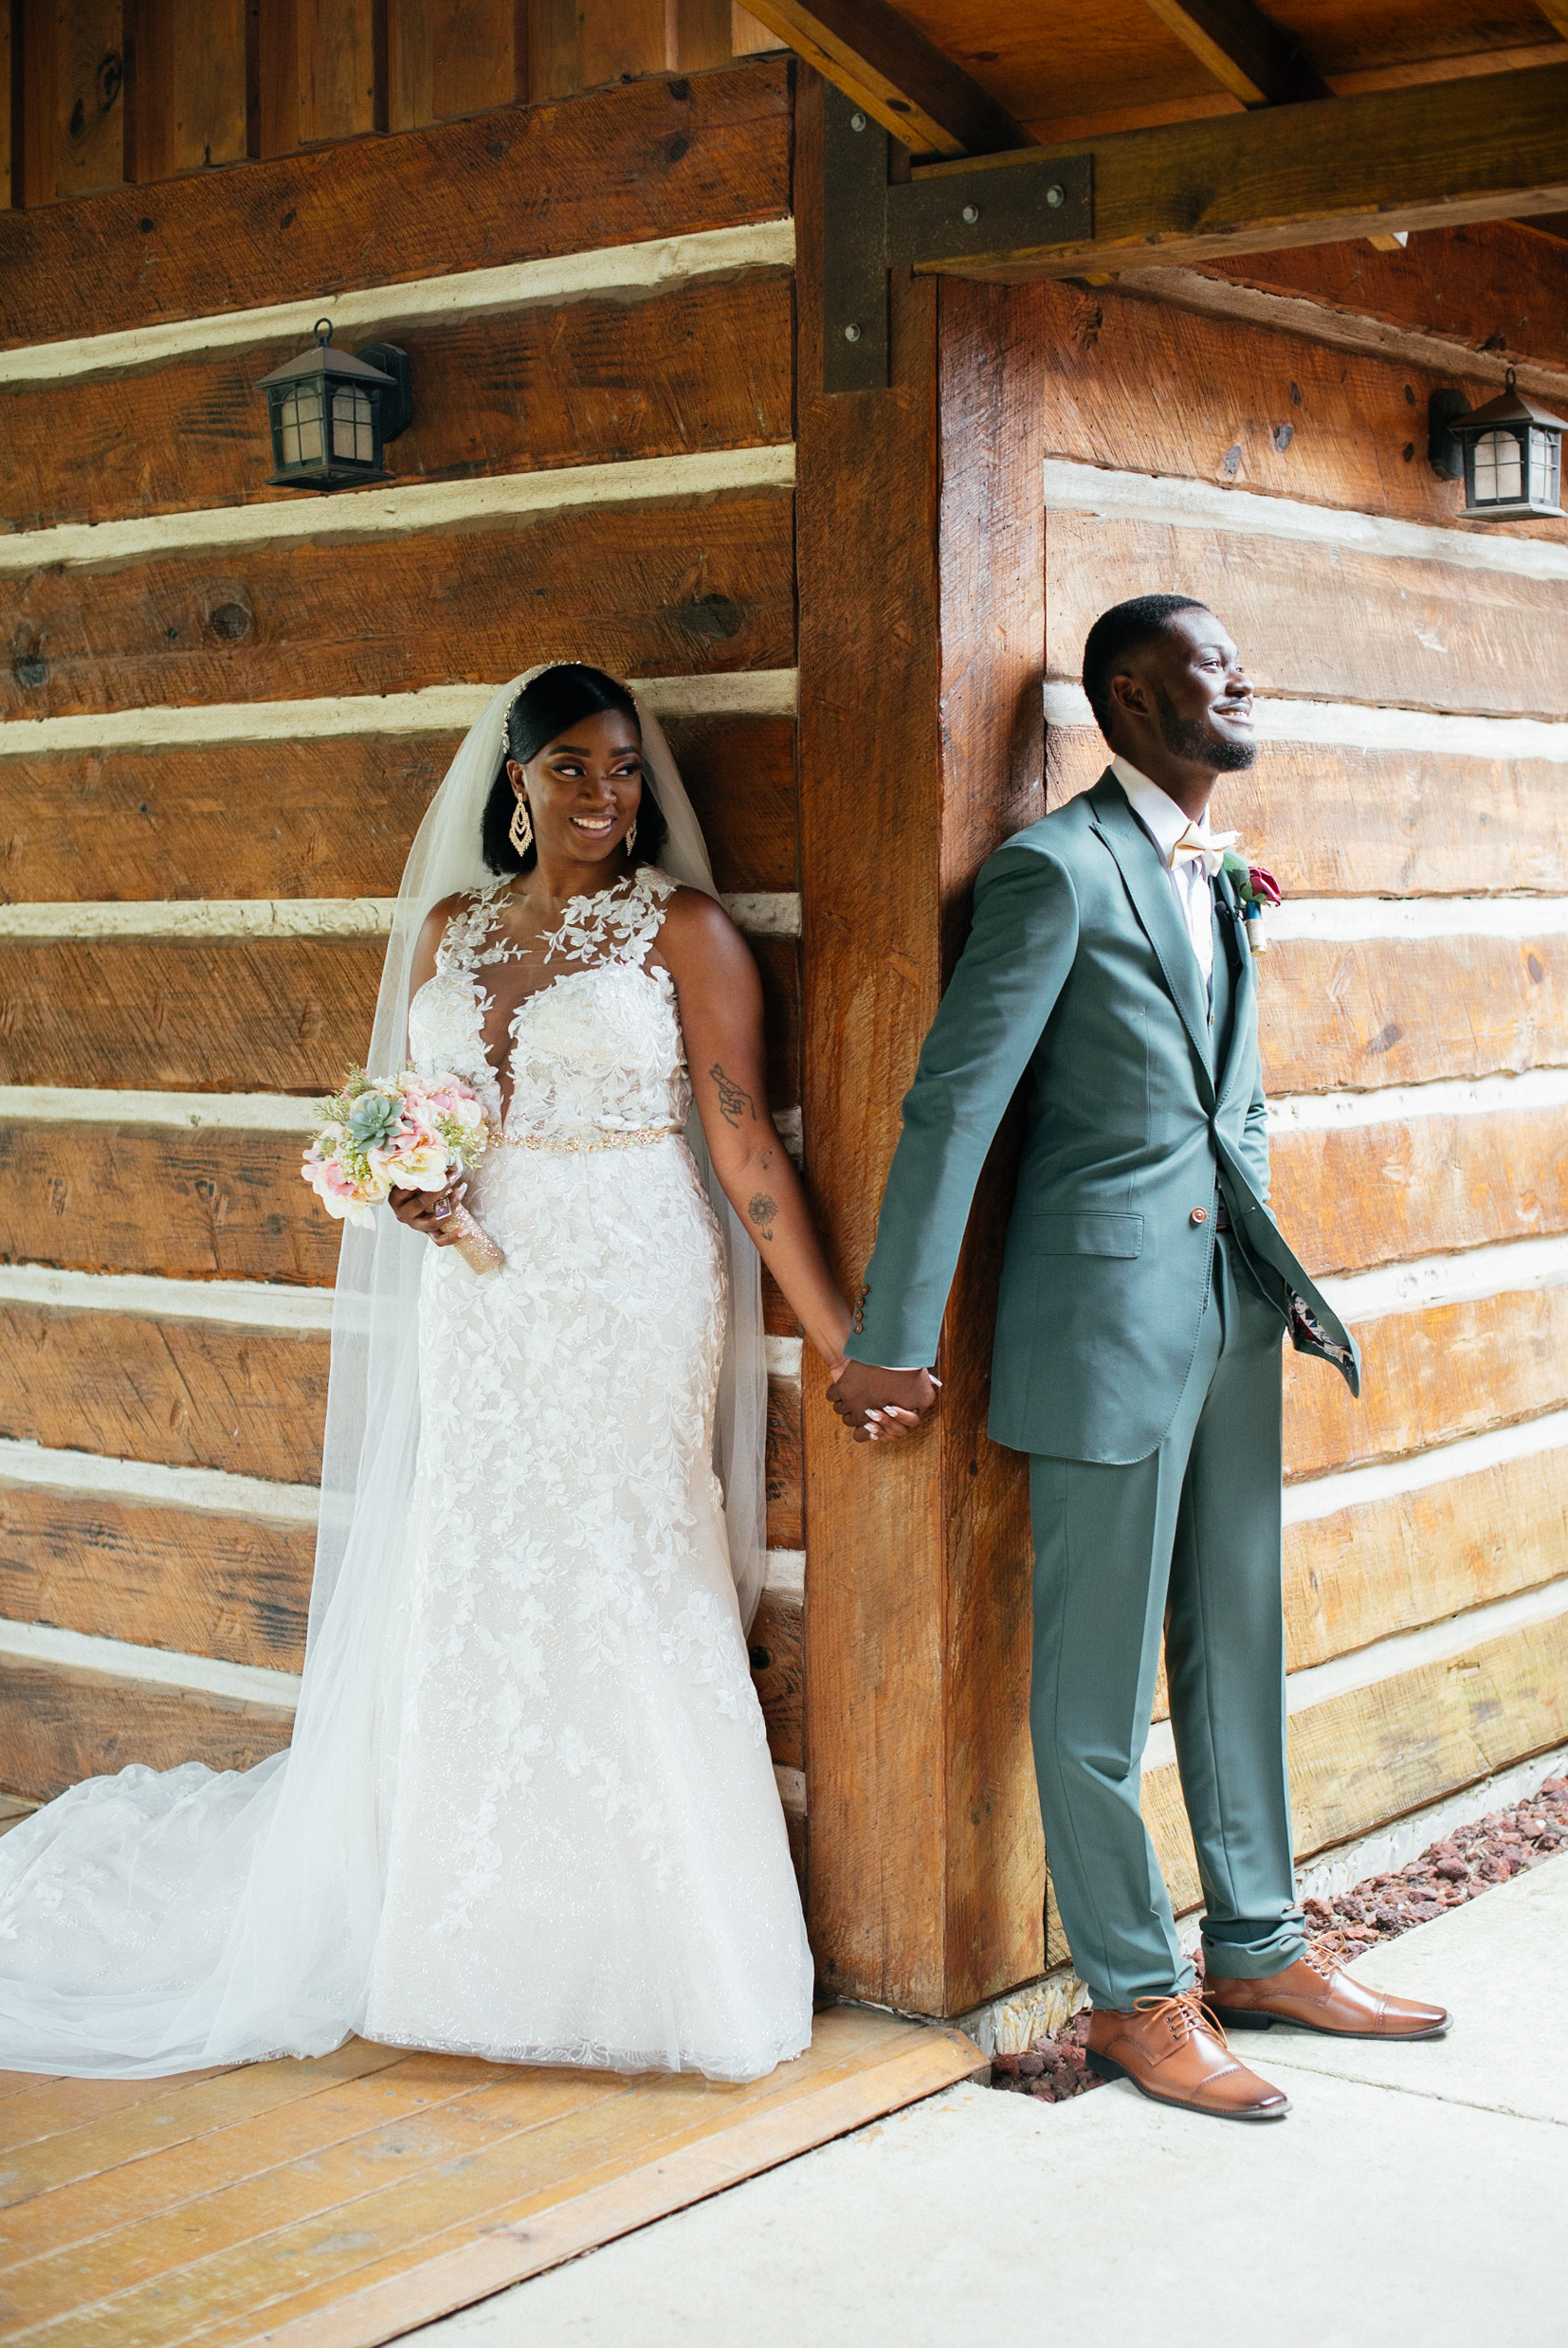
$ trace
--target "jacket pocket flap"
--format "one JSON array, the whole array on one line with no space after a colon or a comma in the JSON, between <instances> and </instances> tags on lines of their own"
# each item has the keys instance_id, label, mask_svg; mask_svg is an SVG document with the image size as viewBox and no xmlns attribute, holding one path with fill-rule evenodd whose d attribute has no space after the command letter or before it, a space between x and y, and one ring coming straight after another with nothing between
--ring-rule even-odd
<instances>
[{"instance_id":1,"label":"jacket pocket flap","mask_svg":"<svg viewBox=\"0 0 1568 2348\"><path fill-rule=\"evenodd\" d=\"M1037 1212L1030 1219L1029 1229L1033 1251L1049 1255L1082 1255L1132 1258L1140 1256L1143 1243L1143 1216L1130 1213Z\"/></svg>"}]
</instances>

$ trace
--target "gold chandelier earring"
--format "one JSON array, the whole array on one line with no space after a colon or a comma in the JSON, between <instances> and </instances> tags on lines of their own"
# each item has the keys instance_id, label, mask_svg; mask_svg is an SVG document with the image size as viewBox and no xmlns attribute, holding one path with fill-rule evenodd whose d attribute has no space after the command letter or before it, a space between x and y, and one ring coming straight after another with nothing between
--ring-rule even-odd
<instances>
[{"instance_id":1,"label":"gold chandelier earring","mask_svg":"<svg viewBox=\"0 0 1568 2348\"><path fill-rule=\"evenodd\" d=\"M526 854L534 840L534 829L527 802L520 792L509 828L508 838L520 858Z\"/></svg>"},{"instance_id":2,"label":"gold chandelier earring","mask_svg":"<svg viewBox=\"0 0 1568 2348\"><path fill-rule=\"evenodd\" d=\"M634 851L637 834L637 821L635 817L626 836L625 844L626 849L629 855Z\"/></svg>"}]
</instances>

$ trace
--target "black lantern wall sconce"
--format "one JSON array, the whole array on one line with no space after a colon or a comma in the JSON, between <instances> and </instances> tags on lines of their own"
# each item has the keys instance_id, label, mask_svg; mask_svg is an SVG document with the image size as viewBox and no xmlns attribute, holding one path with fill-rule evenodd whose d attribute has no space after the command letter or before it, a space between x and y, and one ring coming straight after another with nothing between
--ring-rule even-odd
<instances>
[{"instance_id":1,"label":"black lantern wall sconce","mask_svg":"<svg viewBox=\"0 0 1568 2348\"><path fill-rule=\"evenodd\" d=\"M1432 393L1429 406L1429 458L1439 478L1465 481L1464 519L1502 520L1530 517L1564 518L1560 501L1562 437L1568 423L1517 393L1513 369L1509 369L1504 394L1473 410L1458 391L1445 390Z\"/></svg>"},{"instance_id":2,"label":"black lantern wall sconce","mask_svg":"<svg viewBox=\"0 0 1568 2348\"><path fill-rule=\"evenodd\" d=\"M367 343L356 355L332 347L332 320L323 318L315 323L315 345L257 382L267 397L274 466L273 484L327 491L387 481L382 452L412 421L410 373L407 353L390 344Z\"/></svg>"}]
</instances>

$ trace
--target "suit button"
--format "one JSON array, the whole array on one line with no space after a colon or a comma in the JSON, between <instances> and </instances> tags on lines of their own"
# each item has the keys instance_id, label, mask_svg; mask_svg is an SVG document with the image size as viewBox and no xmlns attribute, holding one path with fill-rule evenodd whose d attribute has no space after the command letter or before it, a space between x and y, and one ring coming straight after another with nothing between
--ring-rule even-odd
<instances>
[{"instance_id":1,"label":"suit button","mask_svg":"<svg viewBox=\"0 0 1568 2348\"><path fill-rule=\"evenodd\" d=\"M1205 1208L1199 1207L1192 1210L1190 1220L1194 1226L1204 1226L1208 1220L1208 1211Z\"/></svg>"}]
</instances>

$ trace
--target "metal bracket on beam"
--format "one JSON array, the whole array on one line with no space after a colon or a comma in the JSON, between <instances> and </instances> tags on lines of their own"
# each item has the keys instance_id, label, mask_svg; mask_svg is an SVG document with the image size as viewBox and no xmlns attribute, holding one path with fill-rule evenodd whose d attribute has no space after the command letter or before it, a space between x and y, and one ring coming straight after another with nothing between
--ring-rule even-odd
<instances>
[{"instance_id":1,"label":"metal bracket on beam","mask_svg":"<svg viewBox=\"0 0 1568 2348\"><path fill-rule=\"evenodd\" d=\"M830 85L825 89L823 390L831 392L886 389L888 381L888 272L892 267L985 268L1019 252L1086 242L1093 234L1092 156L1059 158L1048 168L1026 158L940 171L913 184L888 185L889 136L851 100Z\"/></svg>"}]
</instances>

